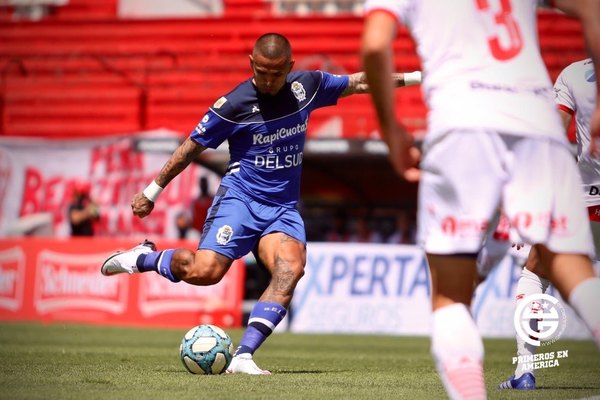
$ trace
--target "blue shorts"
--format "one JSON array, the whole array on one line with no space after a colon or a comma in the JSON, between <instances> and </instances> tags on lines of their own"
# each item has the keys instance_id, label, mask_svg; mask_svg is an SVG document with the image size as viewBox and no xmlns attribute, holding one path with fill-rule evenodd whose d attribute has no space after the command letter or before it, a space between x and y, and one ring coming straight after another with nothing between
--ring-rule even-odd
<instances>
[{"instance_id":1,"label":"blue shorts","mask_svg":"<svg viewBox=\"0 0 600 400\"><path fill-rule=\"evenodd\" d=\"M297 209L288 207L266 205L256 201L230 188L221 186L218 191L209 210L203 229L203 233L197 249L206 249L214 251L232 259L237 259L245 256L256 248L261 237L274 232L281 232L306 244L306 237L304 223Z\"/></svg>"}]
</instances>

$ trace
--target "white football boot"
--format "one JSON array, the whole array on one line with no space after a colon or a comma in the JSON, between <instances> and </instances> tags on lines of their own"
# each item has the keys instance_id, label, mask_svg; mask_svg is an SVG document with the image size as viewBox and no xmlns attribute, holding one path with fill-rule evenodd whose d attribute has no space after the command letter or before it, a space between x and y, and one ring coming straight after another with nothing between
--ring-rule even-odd
<instances>
[{"instance_id":1,"label":"white football boot","mask_svg":"<svg viewBox=\"0 0 600 400\"><path fill-rule=\"evenodd\" d=\"M270 371L260 369L255 363L250 353L245 353L237 355L233 358L229 366L226 371L227 374L239 374L262 375L271 375Z\"/></svg>"},{"instance_id":2,"label":"white football boot","mask_svg":"<svg viewBox=\"0 0 600 400\"><path fill-rule=\"evenodd\" d=\"M153 251L156 251L156 247L154 243L147 240L129 250L116 252L106 259L101 268L101 273L106 276L109 276L121 273L126 273L131 274L139 272L136 263L138 256L142 254L147 254Z\"/></svg>"}]
</instances>

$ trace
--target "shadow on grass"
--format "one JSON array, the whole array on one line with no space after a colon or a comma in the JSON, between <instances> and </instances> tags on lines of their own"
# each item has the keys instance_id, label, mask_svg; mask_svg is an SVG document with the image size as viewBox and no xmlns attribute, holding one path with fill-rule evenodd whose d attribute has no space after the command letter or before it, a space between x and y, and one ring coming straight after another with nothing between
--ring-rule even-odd
<instances>
[{"instance_id":1,"label":"shadow on grass","mask_svg":"<svg viewBox=\"0 0 600 400\"><path fill-rule=\"evenodd\" d=\"M330 370L276 370L278 371L273 371L273 374L325 374L340 373L351 372L351 370L338 370L334 371Z\"/></svg>"},{"instance_id":2,"label":"shadow on grass","mask_svg":"<svg viewBox=\"0 0 600 400\"><path fill-rule=\"evenodd\" d=\"M514 392L512 393L520 392L525 393L532 392L530 393L537 392L551 391L562 390L589 390L600 389L600 385L581 385L579 386L556 386L550 387L540 386L536 386L536 389L532 390L523 390L505 389L495 388L496 392Z\"/></svg>"},{"instance_id":3,"label":"shadow on grass","mask_svg":"<svg viewBox=\"0 0 600 400\"><path fill-rule=\"evenodd\" d=\"M338 370L334 371L328 370L275 370L272 371L273 375L288 374L330 374L351 372L351 370ZM170 370L166 372L187 375L191 375L188 371L184 370ZM229 374L223 373L217 375L227 375ZM206 374L206 376L211 376L211 374ZM204 376L204 374L199 374L200 376ZM242 374L234 374L237 375L244 375ZM196 374L191 374L192 375Z\"/></svg>"},{"instance_id":4,"label":"shadow on grass","mask_svg":"<svg viewBox=\"0 0 600 400\"><path fill-rule=\"evenodd\" d=\"M536 391L543 390L585 390L596 389L600 389L600 385L580 385L578 386L560 386L550 387L538 386L536 387Z\"/></svg>"}]
</instances>

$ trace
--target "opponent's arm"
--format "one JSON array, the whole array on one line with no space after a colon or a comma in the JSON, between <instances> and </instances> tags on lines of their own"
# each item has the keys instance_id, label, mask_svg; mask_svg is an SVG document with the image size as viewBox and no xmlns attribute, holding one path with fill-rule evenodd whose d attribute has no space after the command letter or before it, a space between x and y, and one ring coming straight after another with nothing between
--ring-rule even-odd
<instances>
[{"instance_id":1,"label":"opponent's arm","mask_svg":"<svg viewBox=\"0 0 600 400\"><path fill-rule=\"evenodd\" d=\"M349 96L347 95L369 93L370 91L365 72L360 72L348 75L349 81L347 88L342 93L340 97ZM414 85L421 83L421 71L413 71L415 72L399 73L391 73L393 83L395 87L400 87Z\"/></svg>"},{"instance_id":2,"label":"opponent's arm","mask_svg":"<svg viewBox=\"0 0 600 400\"><path fill-rule=\"evenodd\" d=\"M414 145L412 136L400 125L396 118L394 103L394 87L398 87L398 82L393 80L393 52L392 43L396 34L396 21L388 12L374 11L367 15L364 28L361 47L361 57L370 87L371 97L376 113L381 134L389 149L389 159L398 174L408 180L417 180L419 175L415 167L418 159L418 150ZM406 77L403 77L403 83L406 84Z\"/></svg>"},{"instance_id":3,"label":"opponent's arm","mask_svg":"<svg viewBox=\"0 0 600 400\"><path fill-rule=\"evenodd\" d=\"M146 187L142 193L137 193L133 198L131 204L133 214L142 218L150 214L154 207L154 203L164 188L196 158L201 153L207 148L197 143L188 137L174 152L161 169L157 177Z\"/></svg>"}]
</instances>

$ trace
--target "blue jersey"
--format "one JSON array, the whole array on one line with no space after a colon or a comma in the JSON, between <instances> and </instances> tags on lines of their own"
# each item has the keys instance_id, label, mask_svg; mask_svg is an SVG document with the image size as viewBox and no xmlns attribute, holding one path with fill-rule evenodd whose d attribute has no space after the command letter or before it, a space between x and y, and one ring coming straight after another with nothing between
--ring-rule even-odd
<instances>
[{"instance_id":1,"label":"blue jersey","mask_svg":"<svg viewBox=\"0 0 600 400\"><path fill-rule=\"evenodd\" d=\"M259 202L283 206L295 206L299 198L302 161L306 134L310 113L315 109L336 104L339 97L348 85L348 77L329 74L321 71L308 72L299 71L290 73L283 88L275 96L265 95L258 92L250 79L237 86L234 90L217 100L205 115L189 137L197 143L210 148L216 148L227 139L229 147L230 159L226 175L220 184L238 191Z\"/></svg>"}]
</instances>

